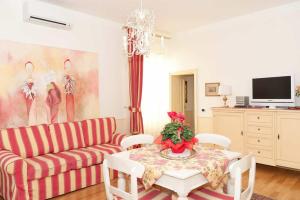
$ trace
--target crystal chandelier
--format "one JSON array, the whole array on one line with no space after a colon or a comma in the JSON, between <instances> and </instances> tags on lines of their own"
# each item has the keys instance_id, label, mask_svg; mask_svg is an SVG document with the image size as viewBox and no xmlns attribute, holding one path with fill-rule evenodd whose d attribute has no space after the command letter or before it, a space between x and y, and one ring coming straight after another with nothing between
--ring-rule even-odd
<instances>
[{"instance_id":1,"label":"crystal chandelier","mask_svg":"<svg viewBox=\"0 0 300 200\"><path fill-rule=\"evenodd\" d=\"M150 44L154 37L154 16L153 11L148 10L144 9L143 8L142 0L141 0L140 7L141 8L137 9L128 16L127 22L124 28L126 36L124 36L124 48L128 56L128 57L132 57L134 54L139 55L144 55L148 56L150 53Z\"/></svg>"}]
</instances>

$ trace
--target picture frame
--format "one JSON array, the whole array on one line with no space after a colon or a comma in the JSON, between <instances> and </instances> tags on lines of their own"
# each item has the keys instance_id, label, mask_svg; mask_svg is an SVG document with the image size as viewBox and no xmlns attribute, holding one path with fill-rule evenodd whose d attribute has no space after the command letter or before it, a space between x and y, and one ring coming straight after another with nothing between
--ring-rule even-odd
<instances>
[{"instance_id":1,"label":"picture frame","mask_svg":"<svg viewBox=\"0 0 300 200\"><path fill-rule=\"evenodd\" d=\"M219 82L216 82L212 83L205 83L205 96L221 96L218 93L219 88L220 84Z\"/></svg>"}]
</instances>

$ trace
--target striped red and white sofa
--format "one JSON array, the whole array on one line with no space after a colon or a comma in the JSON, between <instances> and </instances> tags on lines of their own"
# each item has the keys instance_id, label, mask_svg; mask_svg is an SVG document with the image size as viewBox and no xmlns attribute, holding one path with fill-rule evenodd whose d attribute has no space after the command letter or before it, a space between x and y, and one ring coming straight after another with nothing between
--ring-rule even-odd
<instances>
[{"instance_id":1,"label":"striped red and white sofa","mask_svg":"<svg viewBox=\"0 0 300 200\"><path fill-rule=\"evenodd\" d=\"M0 195L6 200L34 200L47 199L102 182L102 162L105 154L110 154L121 151L120 144L121 140L127 135L116 133L116 123L114 118L99 118L86 120L79 122L70 122L45 125L46 124L28 127L10 128L0 130ZM113 173L115 177L118 174Z\"/></svg>"}]
</instances>

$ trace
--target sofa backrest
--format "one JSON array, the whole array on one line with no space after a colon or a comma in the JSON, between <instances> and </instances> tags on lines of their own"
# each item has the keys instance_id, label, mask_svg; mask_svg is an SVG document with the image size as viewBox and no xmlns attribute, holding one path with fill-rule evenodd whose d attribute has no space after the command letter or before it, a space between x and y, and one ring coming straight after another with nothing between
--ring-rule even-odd
<instances>
[{"instance_id":1,"label":"sofa backrest","mask_svg":"<svg viewBox=\"0 0 300 200\"><path fill-rule=\"evenodd\" d=\"M85 120L81 122L84 138L86 145L89 146L100 144L109 143L112 139L112 135L115 133L116 129L116 123L115 118L111 117L112 118L102 118Z\"/></svg>"},{"instance_id":2,"label":"sofa backrest","mask_svg":"<svg viewBox=\"0 0 300 200\"><path fill-rule=\"evenodd\" d=\"M53 144L54 150L53 152L56 153L63 151L65 151L79 148L86 147L83 136L80 122L66 122L64 123L57 123L51 124L49 125L50 133Z\"/></svg>"},{"instance_id":3,"label":"sofa backrest","mask_svg":"<svg viewBox=\"0 0 300 200\"><path fill-rule=\"evenodd\" d=\"M53 152L53 144L50 135L49 129L47 125L43 124L44 125L39 125L27 127L11 128L4 129L0 130L0 149L8 150L24 158L28 158Z\"/></svg>"}]
</instances>

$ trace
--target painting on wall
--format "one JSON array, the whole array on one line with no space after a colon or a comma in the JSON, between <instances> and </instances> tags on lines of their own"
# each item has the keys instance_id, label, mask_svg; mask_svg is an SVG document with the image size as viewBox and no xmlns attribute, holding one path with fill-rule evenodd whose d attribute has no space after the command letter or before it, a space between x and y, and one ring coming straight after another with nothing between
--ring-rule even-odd
<instances>
[{"instance_id":1,"label":"painting on wall","mask_svg":"<svg viewBox=\"0 0 300 200\"><path fill-rule=\"evenodd\" d=\"M220 84L221 83L205 83L205 96L219 96L218 92Z\"/></svg>"},{"instance_id":2,"label":"painting on wall","mask_svg":"<svg viewBox=\"0 0 300 200\"><path fill-rule=\"evenodd\" d=\"M98 58L96 53L87 52L57 48L7 41L0 41L0 128L23 126L46 123L50 123L80 120L99 116L98 73Z\"/></svg>"}]
</instances>

